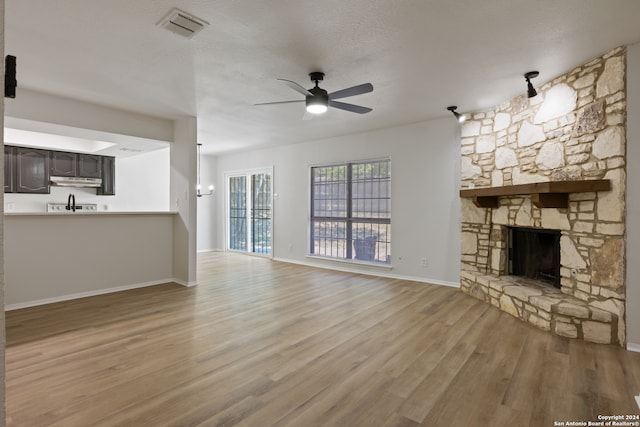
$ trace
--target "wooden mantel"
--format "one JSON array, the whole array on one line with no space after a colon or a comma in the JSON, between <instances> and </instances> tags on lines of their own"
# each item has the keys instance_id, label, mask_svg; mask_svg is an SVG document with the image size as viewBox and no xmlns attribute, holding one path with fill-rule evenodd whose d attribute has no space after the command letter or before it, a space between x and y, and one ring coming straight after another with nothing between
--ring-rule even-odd
<instances>
[{"instance_id":1,"label":"wooden mantel","mask_svg":"<svg viewBox=\"0 0 640 427\"><path fill-rule=\"evenodd\" d=\"M539 208L568 208L568 195L572 193L606 191L610 190L611 186L610 180L606 179L603 180L555 181L485 188L471 189L460 189L460 197L473 199L474 204L478 207L485 208L497 208L499 205L499 196L530 195L533 204Z\"/></svg>"}]
</instances>

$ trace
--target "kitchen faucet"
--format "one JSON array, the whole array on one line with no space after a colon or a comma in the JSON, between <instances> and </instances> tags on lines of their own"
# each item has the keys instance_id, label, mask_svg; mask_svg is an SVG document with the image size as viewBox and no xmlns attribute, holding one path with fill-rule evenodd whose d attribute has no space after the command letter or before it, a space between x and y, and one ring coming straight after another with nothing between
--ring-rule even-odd
<instances>
[{"instance_id":1,"label":"kitchen faucet","mask_svg":"<svg viewBox=\"0 0 640 427\"><path fill-rule=\"evenodd\" d=\"M74 194L70 193L68 197L68 202L65 208L67 210L71 210L74 212L76 211L76 207L75 196Z\"/></svg>"}]
</instances>

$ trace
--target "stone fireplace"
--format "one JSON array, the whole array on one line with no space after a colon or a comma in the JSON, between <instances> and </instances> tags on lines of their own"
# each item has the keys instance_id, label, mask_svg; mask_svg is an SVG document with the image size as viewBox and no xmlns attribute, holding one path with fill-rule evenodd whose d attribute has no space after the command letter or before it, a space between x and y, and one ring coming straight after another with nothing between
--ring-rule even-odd
<instances>
[{"instance_id":1,"label":"stone fireplace","mask_svg":"<svg viewBox=\"0 0 640 427\"><path fill-rule=\"evenodd\" d=\"M600 343L625 345L625 240L626 118L625 49L618 48L539 87L537 97L518 96L493 110L470 115L461 132L461 187L462 207L461 290L537 327L562 336ZM514 244L543 251L527 264L514 257Z\"/></svg>"}]
</instances>

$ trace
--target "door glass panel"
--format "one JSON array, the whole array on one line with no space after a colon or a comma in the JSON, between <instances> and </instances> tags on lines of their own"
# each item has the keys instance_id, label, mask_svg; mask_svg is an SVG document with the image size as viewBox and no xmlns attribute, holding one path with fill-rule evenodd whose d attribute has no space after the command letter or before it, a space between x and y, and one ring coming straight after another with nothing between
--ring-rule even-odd
<instances>
[{"instance_id":1,"label":"door glass panel","mask_svg":"<svg viewBox=\"0 0 640 427\"><path fill-rule=\"evenodd\" d=\"M251 216L252 238L252 252L256 253L267 254L271 253L271 174L256 174L252 176L253 199Z\"/></svg>"},{"instance_id":2,"label":"door glass panel","mask_svg":"<svg viewBox=\"0 0 640 427\"><path fill-rule=\"evenodd\" d=\"M246 176L238 176L229 178L229 249L235 250L246 251L247 247L247 216L246 193Z\"/></svg>"}]
</instances>

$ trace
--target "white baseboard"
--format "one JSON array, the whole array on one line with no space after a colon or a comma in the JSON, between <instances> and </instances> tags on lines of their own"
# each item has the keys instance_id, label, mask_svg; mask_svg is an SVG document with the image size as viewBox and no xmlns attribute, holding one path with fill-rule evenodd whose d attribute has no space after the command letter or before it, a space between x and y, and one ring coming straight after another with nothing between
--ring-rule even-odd
<instances>
[{"instance_id":1,"label":"white baseboard","mask_svg":"<svg viewBox=\"0 0 640 427\"><path fill-rule=\"evenodd\" d=\"M161 280L141 283L116 287L101 289L93 291L83 292L71 294L55 297L12 304L5 305L5 311L9 311L19 309L37 306L76 299L99 295L123 291L146 287L169 283L179 283L174 279L165 279Z\"/></svg>"},{"instance_id":2,"label":"white baseboard","mask_svg":"<svg viewBox=\"0 0 640 427\"><path fill-rule=\"evenodd\" d=\"M195 281L187 282L180 279L174 278L171 281L182 286L188 287L192 287L198 285L197 281Z\"/></svg>"},{"instance_id":3,"label":"white baseboard","mask_svg":"<svg viewBox=\"0 0 640 427\"><path fill-rule=\"evenodd\" d=\"M208 249L201 249L197 250L197 253L201 253L216 252L224 252L224 250L223 249L215 248L212 248Z\"/></svg>"},{"instance_id":4,"label":"white baseboard","mask_svg":"<svg viewBox=\"0 0 640 427\"><path fill-rule=\"evenodd\" d=\"M396 279L413 281L430 284L459 288L460 286L459 282L451 282L412 276L401 275L390 272L385 269L381 269L374 271L356 269L352 268L348 265L342 265L342 263L336 265L325 263L316 263L280 258L273 258L273 260L283 262L319 268L323 268L331 270L381 277Z\"/></svg>"},{"instance_id":5,"label":"white baseboard","mask_svg":"<svg viewBox=\"0 0 640 427\"><path fill-rule=\"evenodd\" d=\"M629 343L629 341L626 346L627 350L630 351L636 352L640 352L640 344L633 343Z\"/></svg>"}]
</instances>

